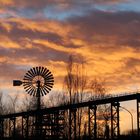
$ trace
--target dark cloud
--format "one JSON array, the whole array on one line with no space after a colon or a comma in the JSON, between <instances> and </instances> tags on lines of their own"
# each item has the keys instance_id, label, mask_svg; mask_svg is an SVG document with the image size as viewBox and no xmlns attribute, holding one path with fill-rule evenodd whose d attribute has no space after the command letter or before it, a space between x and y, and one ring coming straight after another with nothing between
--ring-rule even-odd
<instances>
[{"instance_id":1,"label":"dark cloud","mask_svg":"<svg viewBox=\"0 0 140 140\"><path fill-rule=\"evenodd\" d=\"M42 1L38 0L29 0L31 1L25 0L12 0L9 2L3 2L6 0L0 0L1 7L2 6L12 6L27 7L34 8L32 7L39 8L52 5L56 5L56 4L58 5L63 4L72 5L87 4L112 4L122 2L126 2L129 0L116 0L118 1L110 0L85 0L87 1L83 0L40 0Z\"/></svg>"},{"instance_id":2,"label":"dark cloud","mask_svg":"<svg viewBox=\"0 0 140 140\"><path fill-rule=\"evenodd\" d=\"M48 18L51 14L51 18L59 19L63 19L65 17L69 17L72 13L72 15L83 14L88 11L92 9L96 9L98 6L109 5L115 5L124 2L129 2L129 0L115 0L117 1L111 0L29 0L13 0L6 2L4 1L6 0L0 0L0 9L4 10L3 15L7 17L13 16L11 17L24 17L33 19L34 18ZM64 16L64 17L62 16L63 14Z\"/></svg>"},{"instance_id":3,"label":"dark cloud","mask_svg":"<svg viewBox=\"0 0 140 140\"><path fill-rule=\"evenodd\" d=\"M17 63L17 65L6 63L0 63L0 74L1 80L6 81L12 80L13 79L17 77L19 78L22 77L24 69L23 71L23 67L22 70ZM11 84L12 86L12 83Z\"/></svg>"},{"instance_id":4,"label":"dark cloud","mask_svg":"<svg viewBox=\"0 0 140 140\"><path fill-rule=\"evenodd\" d=\"M62 37L56 33L49 31L51 32L42 32L37 30L33 30L26 28L28 29L24 28L21 28L25 25L23 23L11 22L10 21L5 24L9 24L10 28L11 28L9 32L0 22L0 33L12 39L13 40L14 40L18 41L18 39L20 43L21 39L25 38L36 39L40 38L43 39L50 41L52 41L56 43L62 43ZM30 20L29 23L30 25ZM47 26L46 27L47 29Z\"/></svg>"},{"instance_id":5,"label":"dark cloud","mask_svg":"<svg viewBox=\"0 0 140 140\"><path fill-rule=\"evenodd\" d=\"M140 65L140 58L136 58L130 57L131 58L126 58L125 63L126 70L127 68L128 70L131 69L132 71L132 69L136 70L136 67ZM139 71L140 73L140 70ZM138 71L137 70L137 72L138 72Z\"/></svg>"},{"instance_id":6,"label":"dark cloud","mask_svg":"<svg viewBox=\"0 0 140 140\"><path fill-rule=\"evenodd\" d=\"M73 33L79 36L83 39L89 41L93 43L99 43L97 42L109 44L113 42L114 44L125 45L129 45L136 46L140 45L139 39L140 33L140 28L139 30L140 22L140 13L136 12L113 12L95 11L95 10L84 16L80 16L71 18L67 21L68 24L76 26L76 31ZM98 39L95 37L98 36Z\"/></svg>"}]
</instances>

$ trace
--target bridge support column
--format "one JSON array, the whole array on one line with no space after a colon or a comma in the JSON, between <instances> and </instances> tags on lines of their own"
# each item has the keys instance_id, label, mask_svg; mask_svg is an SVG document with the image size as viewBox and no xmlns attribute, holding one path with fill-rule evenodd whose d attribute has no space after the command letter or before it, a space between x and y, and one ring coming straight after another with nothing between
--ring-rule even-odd
<instances>
[{"instance_id":1,"label":"bridge support column","mask_svg":"<svg viewBox=\"0 0 140 140\"><path fill-rule=\"evenodd\" d=\"M64 119L65 114L65 110L55 110L57 111L50 112L47 114L43 115L42 122L42 129L43 127L42 132L43 132L42 135L42 139L56 139L61 140L59 139L64 139L65 133L64 127L65 123L65 117Z\"/></svg>"},{"instance_id":2,"label":"bridge support column","mask_svg":"<svg viewBox=\"0 0 140 140\"><path fill-rule=\"evenodd\" d=\"M119 109L120 103L118 102L115 102L111 103L111 138L114 139L119 137L120 133L119 117Z\"/></svg>"},{"instance_id":3,"label":"bridge support column","mask_svg":"<svg viewBox=\"0 0 140 140\"><path fill-rule=\"evenodd\" d=\"M76 114L77 110L75 109L70 109L69 112L69 140L74 140L72 139L76 140Z\"/></svg>"},{"instance_id":4,"label":"bridge support column","mask_svg":"<svg viewBox=\"0 0 140 140\"><path fill-rule=\"evenodd\" d=\"M52 131L51 130L52 134L52 135L54 139L60 139L58 140L63 139L64 139L64 134L65 136L64 131L64 127L65 121L64 123L65 119L64 121L64 115L65 111L63 110L59 110L55 111L52 115L54 117L50 118L52 119L52 127L51 125L52 129L51 127Z\"/></svg>"},{"instance_id":5,"label":"bridge support column","mask_svg":"<svg viewBox=\"0 0 140 140\"><path fill-rule=\"evenodd\" d=\"M93 106L89 106L88 109L88 128L89 138L92 139L96 140L97 138L97 125L96 118L97 118L96 114L97 110L97 106L95 105L91 105Z\"/></svg>"},{"instance_id":6,"label":"bridge support column","mask_svg":"<svg viewBox=\"0 0 140 140\"><path fill-rule=\"evenodd\" d=\"M29 129L29 116L22 116L22 137L28 139Z\"/></svg>"},{"instance_id":7,"label":"bridge support column","mask_svg":"<svg viewBox=\"0 0 140 140\"><path fill-rule=\"evenodd\" d=\"M64 129L65 123L65 117L64 119L65 114L65 110L59 110L58 115L56 121L57 119L57 124L56 128L57 126L56 132L57 130L57 137L58 135L57 139L64 139L65 137L65 130L64 132L65 127Z\"/></svg>"},{"instance_id":8,"label":"bridge support column","mask_svg":"<svg viewBox=\"0 0 140 140\"><path fill-rule=\"evenodd\" d=\"M0 140L3 140L4 136L4 120L2 119L0 119Z\"/></svg>"},{"instance_id":9,"label":"bridge support column","mask_svg":"<svg viewBox=\"0 0 140 140\"><path fill-rule=\"evenodd\" d=\"M10 118L9 121L9 137L12 137L14 140L16 133L16 118L14 117L15 118Z\"/></svg>"},{"instance_id":10,"label":"bridge support column","mask_svg":"<svg viewBox=\"0 0 140 140\"><path fill-rule=\"evenodd\" d=\"M137 99L137 135L140 136L140 99Z\"/></svg>"}]
</instances>

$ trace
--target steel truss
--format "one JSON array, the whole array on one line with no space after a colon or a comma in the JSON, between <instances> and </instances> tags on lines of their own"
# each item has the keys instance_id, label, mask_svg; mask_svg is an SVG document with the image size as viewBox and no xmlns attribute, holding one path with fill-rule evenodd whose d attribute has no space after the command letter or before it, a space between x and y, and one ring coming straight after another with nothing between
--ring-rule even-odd
<instances>
[{"instance_id":1,"label":"steel truss","mask_svg":"<svg viewBox=\"0 0 140 140\"><path fill-rule=\"evenodd\" d=\"M119 113L120 102L122 102L132 100L136 100L137 102L137 128L138 136L140 136L140 94L137 93L137 94L121 96L122 97L112 97L85 102L76 104L72 104L63 106L49 108L31 111L26 112L14 113L15 114L1 115L0 118L0 139L2 140L4 136L5 137L11 138L12 136L13 140L16 137L17 129L21 129L20 133L21 133L23 139L32 139L31 136L34 136L33 140L34 139L36 138L36 134L37 128L39 128L40 138L47 139L65 139L73 140L77 138L76 130L77 126L76 127L77 119L76 121L77 115L77 109L84 107L88 107L88 130L89 138L92 139L96 140L97 138L97 109L99 105L108 104L112 105L111 106L111 111L110 109L111 117L111 137L112 139L117 138L120 136ZM69 124L69 131L67 130L65 128L66 123ZM66 131L68 131L69 137L67 134L66 136ZM20 122L16 121L18 120L22 120ZM20 124L20 127L17 126Z\"/></svg>"},{"instance_id":2,"label":"steel truss","mask_svg":"<svg viewBox=\"0 0 140 140\"><path fill-rule=\"evenodd\" d=\"M9 121L9 136L15 138L16 134L16 118L14 117L12 118L10 118Z\"/></svg>"},{"instance_id":3,"label":"steel truss","mask_svg":"<svg viewBox=\"0 0 140 140\"><path fill-rule=\"evenodd\" d=\"M88 128L89 138L96 140L97 136L97 124L96 119L97 121L96 117L97 119L97 113L96 115L97 110L97 106L95 105L91 105L93 106L89 106L88 109L88 123L89 121Z\"/></svg>"},{"instance_id":4,"label":"steel truss","mask_svg":"<svg viewBox=\"0 0 140 140\"><path fill-rule=\"evenodd\" d=\"M24 115L23 117L22 115L21 122L21 132L22 138L24 138L28 139L32 137L35 137L36 134L35 131L36 133L35 129L36 131L35 127L36 129L35 122L35 117L34 116Z\"/></svg>"},{"instance_id":5,"label":"steel truss","mask_svg":"<svg viewBox=\"0 0 140 140\"><path fill-rule=\"evenodd\" d=\"M43 120L42 125L43 123L43 130L45 131L43 131L46 136L47 139L64 139L65 134L64 134L65 118L64 119L65 115L65 110L56 110L55 112L47 114L43 116Z\"/></svg>"},{"instance_id":6,"label":"steel truss","mask_svg":"<svg viewBox=\"0 0 140 140\"><path fill-rule=\"evenodd\" d=\"M4 137L4 120L2 119L0 119L0 138L3 139Z\"/></svg>"},{"instance_id":7,"label":"steel truss","mask_svg":"<svg viewBox=\"0 0 140 140\"><path fill-rule=\"evenodd\" d=\"M75 108L71 109L69 109L69 139L71 140L75 139L73 140L76 140L76 127L77 129L76 122L77 124L76 117L77 109Z\"/></svg>"},{"instance_id":8,"label":"steel truss","mask_svg":"<svg viewBox=\"0 0 140 140\"><path fill-rule=\"evenodd\" d=\"M112 103L111 104L111 137L112 139L117 138L119 137L120 133L119 117L119 109L120 103L118 102L114 102Z\"/></svg>"},{"instance_id":9,"label":"steel truss","mask_svg":"<svg viewBox=\"0 0 140 140\"><path fill-rule=\"evenodd\" d=\"M140 99L137 99L137 135L140 136Z\"/></svg>"}]
</instances>

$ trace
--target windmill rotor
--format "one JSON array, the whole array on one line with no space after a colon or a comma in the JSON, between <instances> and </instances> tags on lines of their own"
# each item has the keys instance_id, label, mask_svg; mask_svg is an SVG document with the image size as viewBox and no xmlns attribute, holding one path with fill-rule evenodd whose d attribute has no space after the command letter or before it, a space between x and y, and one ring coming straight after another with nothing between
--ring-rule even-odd
<instances>
[{"instance_id":1,"label":"windmill rotor","mask_svg":"<svg viewBox=\"0 0 140 140\"><path fill-rule=\"evenodd\" d=\"M34 67L27 71L23 79L23 85L26 92L31 95L36 96L43 96L50 92L53 87L54 79L53 74L46 68L40 66L38 67ZM39 89L39 93L38 92L38 87ZM37 94L41 94L39 95Z\"/></svg>"}]
</instances>

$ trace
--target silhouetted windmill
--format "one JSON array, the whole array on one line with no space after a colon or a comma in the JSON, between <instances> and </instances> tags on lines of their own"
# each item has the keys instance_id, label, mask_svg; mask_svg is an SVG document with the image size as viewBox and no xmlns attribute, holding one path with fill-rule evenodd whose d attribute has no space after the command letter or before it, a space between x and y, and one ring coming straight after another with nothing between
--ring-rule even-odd
<instances>
[{"instance_id":1,"label":"silhouetted windmill","mask_svg":"<svg viewBox=\"0 0 140 140\"><path fill-rule=\"evenodd\" d=\"M52 87L53 87L54 79L54 78L51 72L46 68L40 66L38 67L34 67L29 70L25 75L23 79L23 81L18 80L14 80L13 82L13 86L19 86L23 84L25 91L29 94L33 96L37 97L37 109L40 109L41 107L41 96L43 96L50 92Z\"/></svg>"},{"instance_id":2,"label":"silhouetted windmill","mask_svg":"<svg viewBox=\"0 0 140 140\"><path fill-rule=\"evenodd\" d=\"M52 73L46 68L40 66L38 67L34 67L29 70L25 75L23 79L23 81L18 80L14 80L13 82L13 86L18 86L23 85L26 92L31 95L36 97L37 99L37 113L35 117L35 131L33 135L37 138L40 139L42 135L43 124L43 115L40 114L41 104L41 96L43 96L50 92L53 86L54 80Z\"/></svg>"}]
</instances>

